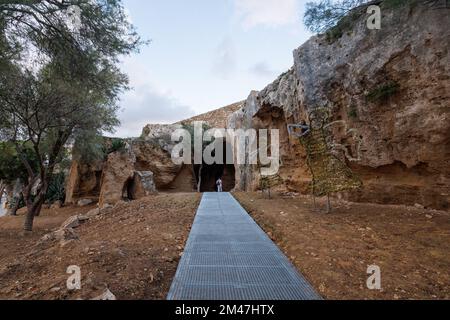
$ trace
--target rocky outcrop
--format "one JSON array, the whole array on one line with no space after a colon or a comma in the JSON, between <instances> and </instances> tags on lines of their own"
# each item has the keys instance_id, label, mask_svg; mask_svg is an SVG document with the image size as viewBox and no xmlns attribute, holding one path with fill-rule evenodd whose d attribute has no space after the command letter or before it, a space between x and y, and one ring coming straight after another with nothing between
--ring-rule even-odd
<instances>
[{"instance_id":1,"label":"rocky outcrop","mask_svg":"<svg viewBox=\"0 0 450 320\"><path fill-rule=\"evenodd\" d=\"M180 172L182 167L181 165L174 164L171 157L171 152L174 144L173 144L170 139L165 139L163 135L161 138L150 140L137 140L132 142L132 151L136 159L135 166L136 171L149 171L153 173L154 177L154 182L158 190L162 190L167 189L176 178ZM161 142L158 140L164 140Z\"/></svg>"},{"instance_id":2,"label":"rocky outcrop","mask_svg":"<svg viewBox=\"0 0 450 320\"><path fill-rule=\"evenodd\" d=\"M138 142L145 142L152 145L157 147L165 151L170 154L175 144L172 140L172 135L175 130L182 128L180 124L169 125L153 124L147 124L143 129L140 139L136 139L133 141L133 145L142 146L142 143Z\"/></svg>"},{"instance_id":3,"label":"rocky outcrop","mask_svg":"<svg viewBox=\"0 0 450 320\"><path fill-rule=\"evenodd\" d=\"M98 199L100 191L101 179L104 163L103 161L97 161L91 164L81 163L77 160L73 160L67 180L66 187L66 204L76 204L80 200L84 198L89 198Z\"/></svg>"},{"instance_id":4,"label":"rocky outcrop","mask_svg":"<svg viewBox=\"0 0 450 320\"><path fill-rule=\"evenodd\" d=\"M241 101L222 108L217 109L207 113L199 115L189 119L183 121L180 123L192 123L196 121L202 121L206 123L210 128L226 128L227 124L228 117L233 113L240 109L243 105L245 101Z\"/></svg>"},{"instance_id":5,"label":"rocky outcrop","mask_svg":"<svg viewBox=\"0 0 450 320\"><path fill-rule=\"evenodd\" d=\"M296 191L306 192L311 179L306 168L304 150L295 139L289 137L286 128L288 124L307 121L309 111L317 107L329 107L335 120L343 120L349 128L355 128L362 140L360 161L348 163L364 182L364 188L360 191L342 195L351 200L384 203L420 204L439 209L448 209L450 205L450 94L450 26L449 11L445 9L433 9L421 4L407 8L383 9L382 30L368 30L366 26L367 15L363 14L355 21L352 29L347 31L338 39L331 39L323 35L312 38L294 52L294 67L260 92L251 94L245 105L228 119L231 128L280 128L282 165L280 173L287 188ZM258 187L252 167L247 166L236 170L240 189L253 190ZM343 143L350 140L341 126L333 129L333 138L336 143Z\"/></svg>"},{"instance_id":6,"label":"rocky outcrop","mask_svg":"<svg viewBox=\"0 0 450 320\"><path fill-rule=\"evenodd\" d=\"M132 199L139 199L156 193L157 191L154 180L154 176L153 172L149 171L138 171L135 172L133 181L129 189L130 194L128 195Z\"/></svg>"},{"instance_id":7,"label":"rocky outcrop","mask_svg":"<svg viewBox=\"0 0 450 320\"><path fill-rule=\"evenodd\" d=\"M134 167L136 158L129 152L121 152L120 151L109 154L103 171L101 183L101 189L99 201L99 207L102 208L106 205L110 204L114 204L126 197L127 197L128 188L134 177L135 172Z\"/></svg>"}]
</instances>

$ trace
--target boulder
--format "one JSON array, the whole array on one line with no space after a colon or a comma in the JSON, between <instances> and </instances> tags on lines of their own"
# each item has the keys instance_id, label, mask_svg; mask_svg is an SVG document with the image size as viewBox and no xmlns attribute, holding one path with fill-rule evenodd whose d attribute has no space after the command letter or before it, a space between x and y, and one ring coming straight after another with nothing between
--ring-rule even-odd
<instances>
[{"instance_id":1,"label":"boulder","mask_svg":"<svg viewBox=\"0 0 450 320\"><path fill-rule=\"evenodd\" d=\"M91 218L87 215L77 215L69 218L61 225L60 229L73 229L77 228L82 224Z\"/></svg>"},{"instance_id":2,"label":"boulder","mask_svg":"<svg viewBox=\"0 0 450 320\"><path fill-rule=\"evenodd\" d=\"M107 204L114 204L123 199L127 194L129 185L131 184L134 178L135 169L134 169L136 160L135 156L130 151L122 152L118 151L108 155L108 158L103 171L102 178L99 202L99 207L102 208Z\"/></svg>"},{"instance_id":3,"label":"boulder","mask_svg":"<svg viewBox=\"0 0 450 320\"><path fill-rule=\"evenodd\" d=\"M150 195L156 193L156 189L153 172L149 171L137 171L134 175L133 183L130 189L130 198L134 200L142 198Z\"/></svg>"},{"instance_id":4,"label":"boulder","mask_svg":"<svg viewBox=\"0 0 450 320\"><path fill-rule=\"evenodd\" d=\"M77 204L80 207L82 207L90 205L94 203L94 200L90 199L82 199L78 201Z\"/></svg>"},{"instance_id":5,"label":"boulder","mask_svg":"<svg viewBox=\"0 0 450 320\"><path fill-rule=\"evenodd\" d=\"M67 180L66 187L66 204L75 204L80 199L85 197L98 198L100 189L101 176L104 164L103 161L95 161L90 164L81 163L77 160L73 160Z\"/></svg>"},{"instance_id":6,"label":"boulder","mask_svg":"<svg viewBox=\"0 0 450 320\"><path fill-rule=\"evenodd\" d=\"M136 157L135 171L140 172L146 172L151 171L154 175L154 182L157 189L159 190L168 188L172 182L176 179L182 168L182 165L178 165L173 163L169 147L168 149L164 144L161 144L157 141L148 140L148 141L137 140L132 142L132 150Z\"/></svg>"}]
</instances>

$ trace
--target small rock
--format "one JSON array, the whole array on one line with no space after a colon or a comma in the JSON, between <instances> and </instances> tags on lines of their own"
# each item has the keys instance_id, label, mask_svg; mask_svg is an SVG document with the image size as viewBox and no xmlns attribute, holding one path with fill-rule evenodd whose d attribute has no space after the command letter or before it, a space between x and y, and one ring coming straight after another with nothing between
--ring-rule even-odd
<instances>
[{"instance_id":1,"label":"small rock","mask_svg":"<svg viewBox=\"0 0 450 320\"><path fill-rule=\"evenodd\" d=\"M414 206L415 208L423 210L424 208L424 206L420 204L415 204Z\"/></svg>"},{"instance_id":2,"label":"small rock","mask_svg":"<svg viewBox=\"0 0 450 320\"><path fill-rule=\"evenodd\" d=\"M90 210L88 213L87 212L85 216L88 218L92 218L98 216L100 213L100 209L98 208Z\"/></svg>"},{"instance_id":3,"label":"small rock","mask_svg":"<svg viewBox=\"0 0 450 320\"><path fill-rule=\"evenodd\" d=\"M428 215L424 216L428 219L432 219L434 217L431 215L426 214Z\"/></svg>"},{"instance_id":4,"label":"small rock","mask_svg":"<svg viewBox=\"0 0 450 320\"><path fill-rule=\"evenodd\" d=\"M59 201L55 201L50 207L50 209L60 209L62 206L62 202L58 200Z\"/></svg>"},{"instance_id":5,"label":"small rock","mask_svg":"<svg viewBox=\"0 0 450 320\"><path fill-rule=\"evenodd\" d=\"M110 209L115 207L114 206L110 204L107 203L105 204L101 207L102 212L104 210Z\"/></svg>"},{"instance_id":6,"label":"small rock","mask_svg":"<svg viewBox=\"0 0 450 320\"><path fill-rule=\"evenodd\" d=\"M72 229L76 228L80 226L80 221L78 217L79 216L73 216L68 219L61 225L61 229Z\"/></svg>"},{"instance_id":7,"label":"small rock","mask_svg":"<svg viewBox=\"0 0 450 320\"><path fill-rule=\"evenodd\" d=\"M53 293L61 291L61 288L59 287L55 287L51 289L50 292L54 292Z\"/></svg>"},{"instance_id":8,"label":"small rock","mask_svg":"<svg viewBox=\"0 0 450 320\"><path fill-rule=\"evenodd\" d=\"M77 205L80 207L88 206L89 205L93 203L94 201L91 199L82 199L78 201Z\"/></svg>"}]
</instances>

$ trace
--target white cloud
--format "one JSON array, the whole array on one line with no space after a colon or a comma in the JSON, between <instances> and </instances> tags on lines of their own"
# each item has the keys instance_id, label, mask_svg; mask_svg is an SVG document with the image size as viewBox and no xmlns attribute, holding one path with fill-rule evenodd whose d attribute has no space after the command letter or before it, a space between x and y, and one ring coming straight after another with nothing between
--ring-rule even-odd
<instances>
[{"instance_id":1,"label":"white cloud","mask_svg":"<svg viewBox=\"0 0 450 320\"><path fill-rule=\"evenodd\" d=\"M255 64L249 68L249 72L254 75L260 77L275 77L278 73L278 72L274 70L269 66L267 62L263 61L262 61Z\"/></svg>"},{"instance_id":2,"label":"white cloud","mask_svg":"<svg viewBox=\"0 0 450 320\"><path fill-rule=\"evenodd\" d=\"M245 28L251 28L260 25L275 27L297 23L301 23L299 18L300 10L297 0L234 0L236 13Z\"/></svg>"},{"instance_id":3,"label":"white cloud","mask_svg":"<svg viewBox=\"0 0 450 320\"><path fill-rule=\"evenodd\" d=\"M126 59L123 63L122 70L129 75L131 89L122 95L120 104L121 108L118 114L121 124L114 136L119 137L136 137L140 136L145 125L150 124L163 124L174 123L191 117L195 115L195 111L188 105L181 102L173 96L170 90L158 86L152 79L152 71L146 64L141 62L138 56L134 56Z\"/></svg>"},{"instance_id":4,"label":"white cloud","mask_svg":"<svg viewBox=\"0 0 450 320\"><path fill-rule=\"evenodd\" d=\"M121 137L136 137L140 135L144 126L150 123L157 124L161 124L174 123L194 116L195 112L190 107L179 102L168 93L159 92L150 85L142 85L126 93L122 99L122 109L119 114L119 118L121 121L121 125L115 135Z\"/></svg>"},{"instance_id":5,"label":"white cloud","mask_svg":"<svg viewBox=\"0 0 450 320\"><path fill-rule=\"evenodd\" d=\"M213 66L212 69L213 73L223 79L228 79L236 70L237 63L236 60L236 50L235 45L233 41L230 37L225 37L220 43L217 47L214 56Z\"/></svg>"}]
</instances>

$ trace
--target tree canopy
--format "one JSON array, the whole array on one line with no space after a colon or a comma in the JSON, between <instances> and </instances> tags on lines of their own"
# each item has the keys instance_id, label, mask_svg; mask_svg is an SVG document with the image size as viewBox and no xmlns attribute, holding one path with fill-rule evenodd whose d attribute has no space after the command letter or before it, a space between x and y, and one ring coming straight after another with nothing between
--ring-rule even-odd
<instances>
[{"instance_id":1,"label":"tree canopy","mask_svg":"<svg viewBox=\"0 0 450 320\"><path fill-rule=\"evenodd\" d=\"M137 50L143 43L128 18L120 0L2 0L0 4L0 117L0 140L7 141L13 145L19 158L27 173L27 185L22 192L29 211L24 229L31 230L34 216L38 215L52 178L55 167L62 161L66 145L81 139L83 144L88 144L104 131L112 131L119 123L117 117L119 93L127 89L128 80L118 67L119 58ZM39 163L37 168L32 165L26 153L32 149L33 156ZM38 183L38 194L32 198L31 189ZM25 150L24 145L32 147Z\"/></svg>"},{"instance_id":2,"label":"tree canopy","mask_svg":"<svg viewBox=\"0 0 450 320\"><path fill-rule=\"evenodd\" d=\"M322 0L318 2L308 2L306 5L306 11L304 17L305 26L311 31L315 33L323 33L337 25L339 21L349 13L353 9L361 5L366 4L370 1L366 0L340 0L336 1L328 0Z\"/></svg>"}]
</instances>

